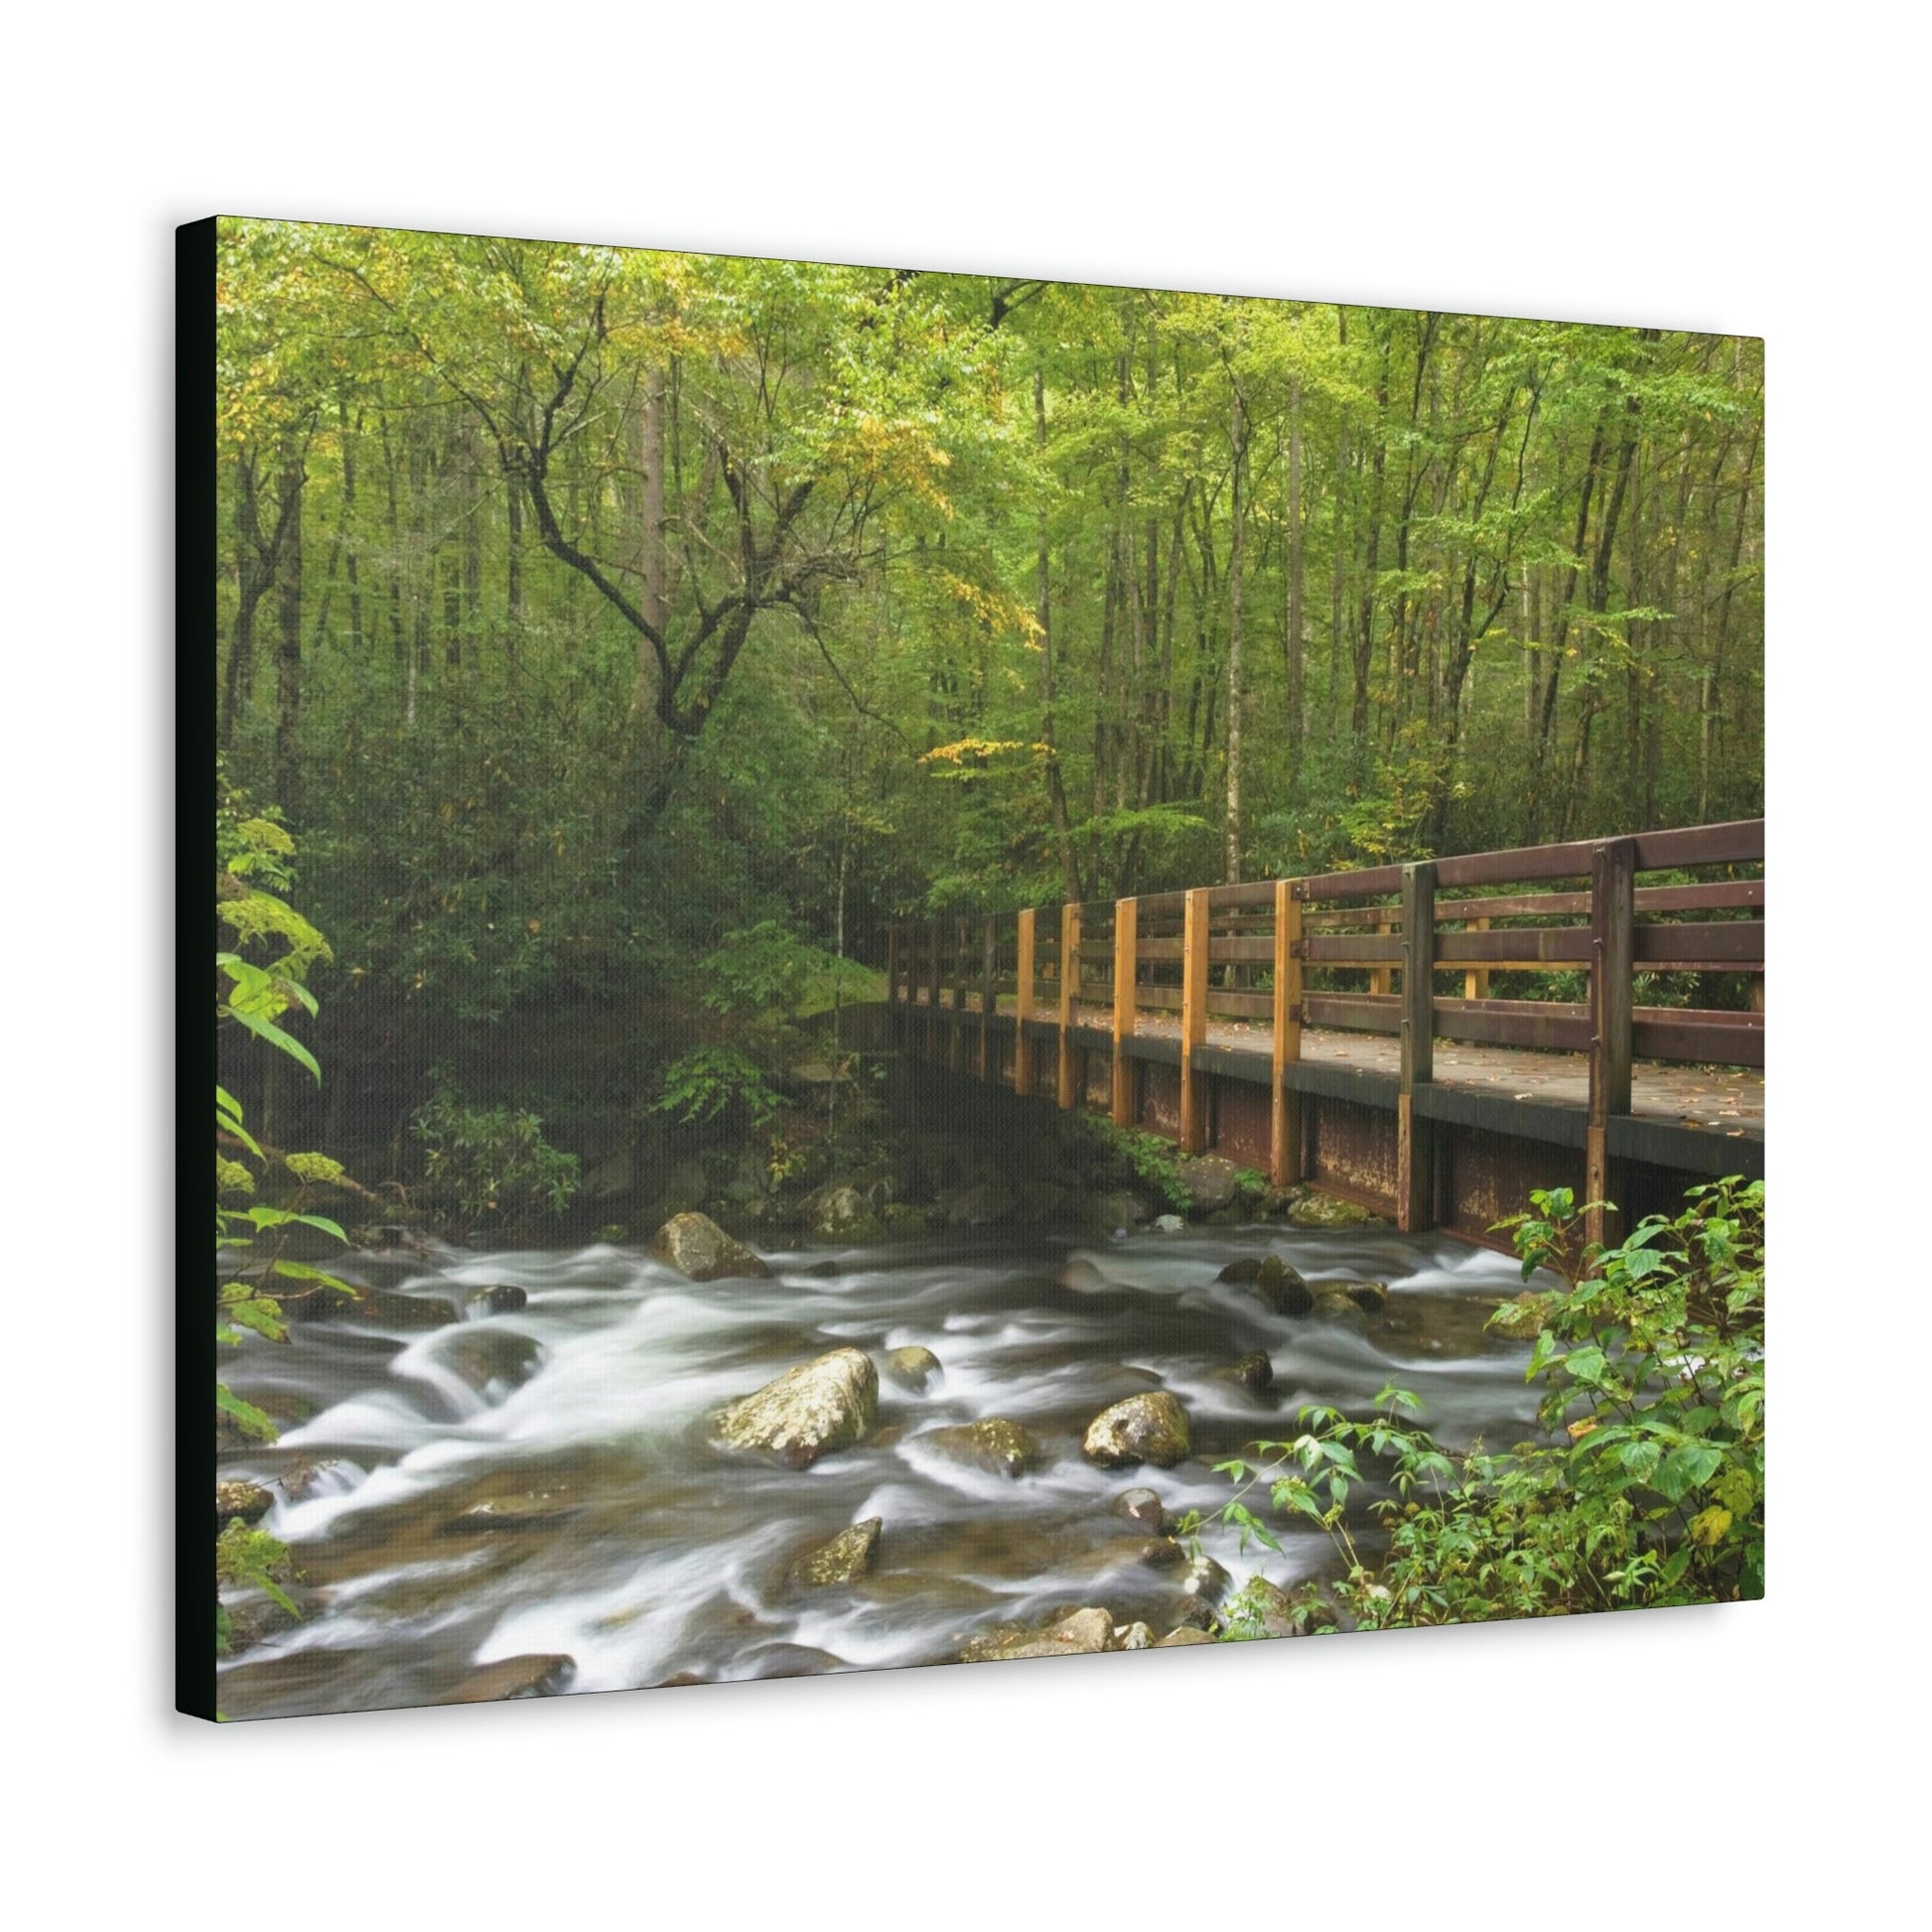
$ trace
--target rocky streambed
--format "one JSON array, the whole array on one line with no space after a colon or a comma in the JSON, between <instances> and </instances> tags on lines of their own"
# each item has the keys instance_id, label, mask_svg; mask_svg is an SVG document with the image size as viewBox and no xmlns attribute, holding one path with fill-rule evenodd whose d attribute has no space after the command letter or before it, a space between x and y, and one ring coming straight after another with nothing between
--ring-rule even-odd
<instances>
[{"instance_id":1,"label":"rocky streambed","mask_svg":"<svg viewBox=\"0 0 1932 1932\"><path fill-rule=\"evenodd\" d=\"M649 1244L485 1253L439 1247L357 1253L339 1272L368 1291L359 1307L297 1322L287 1346L254 1343L223 1361L228 1384L279 1421L281 1442L224 1450L216 1517L258 1521L292 1548L297 1618L264 1597L239 1598L218 1701L236 1719L935 1663L1157 1648L1208 1641L1234 1587L1259 1573L1269 1586L1249 1599L1270 1634L1304 1629L1294 1592L1334 1561L1318 1531L1282 1524L1283 1553L1249 1550L1211 1526L1191 1545L1173 1534L1189 1510L1209 1517L1231 1490L1212 1465L1258 1438L1293 1436L1302 1403L1364 1409L1390 1379L1418 1393L1446 1444L1517 1441L1534 1419L1525 1342L1484 1330L1487 1312L1521 1286L1507 1260L1434 1237L1258 1226L1119 1234L969 1230L848 1247L764 1251L741 1273L698 1228Z\"/></svg>"}]
</instances>

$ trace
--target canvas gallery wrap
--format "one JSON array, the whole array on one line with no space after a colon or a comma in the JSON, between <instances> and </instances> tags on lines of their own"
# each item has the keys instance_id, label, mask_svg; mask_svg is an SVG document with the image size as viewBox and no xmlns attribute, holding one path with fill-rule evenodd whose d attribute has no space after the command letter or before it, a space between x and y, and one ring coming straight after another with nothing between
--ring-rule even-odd
<instances>
[{"instance_id":1,"label":"canvas gallery wrap","mask_svg":"<svg viewBox=\"0 0 1932 1932\"><path fill-rule=\"evenodd\" d=\"M1221 1643L1755 1597L1763 1593L1763 345L1673 330L263 219L218 218L180 231L180 696L213 736L213 995L184 996L183 1123L215 1085L214 1256L190 1202L181 1271L181 1704L237 1720L1092 1653L1083 1670L1211 1672ZM184 893L201 901L207 770L194 755Z\"/></svg>"}]
</instances>

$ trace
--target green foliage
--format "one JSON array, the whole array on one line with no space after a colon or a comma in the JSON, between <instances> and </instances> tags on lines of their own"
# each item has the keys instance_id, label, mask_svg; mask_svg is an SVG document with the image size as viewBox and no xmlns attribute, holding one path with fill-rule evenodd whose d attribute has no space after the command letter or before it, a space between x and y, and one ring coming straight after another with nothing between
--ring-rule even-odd
<instances>
[{"instance_id":1,"label":"green foliage","mask_svg":"<svg viewBox=\"0 0 1932 1932\"><path fill-rule=\"evenodd\" d=\"M1129 1170L1140 1183L1152 1190L1172 1212L1186 1214L1192 1207L1192 1195L1180 1173L1181 1157L1173 1143L1156 1134L1141 1129L1123 1129L1109 1121L1093 1117L1083 1119L1083 1126Z\"/></svg>"},{"instance_id":2,"label":"green foliage","mask_svg":"<svg viewBox=\"0 0 1932 1932\"><path fill-rule=\"evenodd\" d=\"M1547 1295L1527 1376L1547 1384L1539 1414L1548 1436L1497 1455L1477 1447L1456 1462L1421 1425L1421 1406L1409 1392L1385 1387L1366 1421L1317 1405L1299 1411L1302 1434L1216 1466L1242 1486L1220 1515L1242 1535L1278 1547L1244 1500L1263 1481L1276 1510L1310 1519L1329 1534L1346 1567L1337 1594L1357 1627L1383 1627L1757 1597L1764 1589L1763 1185L1731 1178L1691 1190L1676 1218L1651 1217L1608 1250L1583 1241L1583 1216L1568 1189L1533 1192L1533 1211L1508 1221L1527 1278L1546 1268L1562 1283ZM1349 1498L1367 1487L1388 1548L1378 1566L1365 1559Z\"/></svg>"},{"instance_id":3,"label":"green foliage","mask_svg":"<svg viewBox=\"0 0 1932 1932\"><path fill-rule=\"evenodd\" d=\"M222 1589L259 1589L288 1614L299 1617L301 1611L284 1587L288 1579L288 1548L275 1537L237 1519L229 1522L215 1544L215 1570L217 1592ZM232 1624L226 1607L217 1601L217 1651L226 1654Z\"/></svg>"},{"instance_id":4,"label":"green foliage","mask_svg":"<svg viewBox=\"0 0 1932 1932\"><path fill-rule=\"evenodd\" d=\"M553 1148L543 1136L540 1116L509 1105L483 1106L470 1101L449 1080L448 1069L437 1069L438 1088L412 1118L412 1133L424 1145L428 1190L432 1197L452 1205L471 1221L513 1220L530 1213L562 1214L580 1182L578 1157Z\"/></svg>"},{"instance_id":5,"label":"green foliage","mask_svg":"<svg viewBox=\"0 0 1932 1932\"><path fill-rule=\"evenodd\" d=\"M670 1114L686 1125L713 1122L729 1108L742 1108L755 1126L763 1127L779 1110L783 1103L758 1064L735 1046L716 1044L699 1047L675 1060L665 1069L653 1110Z\"/></svg>"}]
</instances>

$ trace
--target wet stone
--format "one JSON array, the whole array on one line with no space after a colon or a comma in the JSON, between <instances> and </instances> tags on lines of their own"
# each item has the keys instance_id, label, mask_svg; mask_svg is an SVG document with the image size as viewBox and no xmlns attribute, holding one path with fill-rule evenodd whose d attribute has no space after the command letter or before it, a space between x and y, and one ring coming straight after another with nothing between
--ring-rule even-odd
<instances>
[{"instance_id":1,"label":"wet stone","mask_svg":"<svg viewBox=\"0 0 1932 1932\"><path fill-rule=\"evenodd\" d=\"M449 1693L448 1702L462 1704L500 1701L556 1695L566 1689L578 1669L573 1658L559 1654L517 1656L482 1667L469 1674Z\"/></svg>"},{"instance_id":2,"label":"wet stone","mask_svg":"<svg viewBox=\"0 0 1932 1932\"><path fill-rule=\"evenodd\" d=\"M1254 1350L1243 1355L1228 1372L1232 1380L1254 1393L1265 1392L1273 1382L1273 1364L1266 1351Z\"/></svg>"},{"instance_id":3,"label":"wet stone","mask_svg":"<svg viewBox=\"0 0 1932 1932\"><path fill-rule=\"evenodd\" d=\"M1127 1518L1129 1522L1156 1535L1160 1534L1165 1524L1165 1507L1157 1492L1148 1487L1135 1487L1125 1491L1115 1498L1112 1506L1115 1512Z\"/></svg>"},{"instance_id":4,"label":"wet stone","mask_svg":"<svg viewBox=\"0 0 1932 1932\"><path fill-rule=\"evenodd\" d=\"M795 1468L807 1467L827 1451L861 1443L877 1421L878 1375L869 1356L857 1349L845 1346L791 1370L723 1411L716 1422L720 1436L732 1448L764 1449L778 1454Z\"/></svg>"},{"instance_id":5,"label":"wet stone","mask_svg":"<svg viewBox=\"0 0 1932 1932\"><path fill-rule=\"evenodd\" d=\"M1129 1397L1111 1406L1090 1423L1082 1445L1086 1456L1104 1466L1120 1466L1146 1462L1170 1468L1187 1457L1190 1448L1187 1417L1179 1402L1166 1390Z\"/></svg>"},{"instance_id":6,"label":"wet stone","mask_svg":"<svg viewBox=\"0 0 1932 1932\"><path fill-rule=\"evenodd\" d=\"M701 1213L685 1212L673 1216L660 1227L649 1245L649 1255L694 1281L709 1282L733 1278L764 1278L770 1273L764 1261Z\"/></svg>"},{"instance_id":7,"label":"wet stone","mask_svg":"<svg viewBox=\"0 0 1932 1932\"><path fill-rule=\"evenodd\" d=\"M527 1292L520 1287L507 1284L478 1286L470 1290L464 1300L464 1313L470 1319L481 1319L521 1311L527 1306Z\"/></svg>"},{"instance_id":8,"label":"wet stone","mask_svg":"<svg viewBox=\"0 0 1932 1932\"><path fill-rule=\"evenodd\" d=\"M1104 1652L1113 1647L1115 1626L1110 1614L1103 1608L1082 1608L1035 1633L1005 1628L970 1641L960 1655L963 1662L1002 1661L1050 1656Z\"/></svg>"},{"instance_id":9,"label":"wet stone","mask_svg":"<svg viewBox=\"0 0 1932 1932\"><path fill-rule=\"evenodd\" d=\"M1016 1479L1037 1465L1041 1450L1035 1438L1021 1425L1004 1418L990 1418L968 1425L944 1427L930 1432L920 1439L955 1460Z\"/></svg>"},{"instance_id":10,"label":"wet stone","mask_svg":"<svg viewBox=\"0 0 1932 1932\"><path fill-rule=\"evenodd\" d=\"M897 1387L910 1393L923 1394L941 1378L943 1373L939 1359L928 1349L921 1346L904 1346L888 1351L883 1359L885 1376Z\"/></svg>"},{"instance_id":11,"label":"wet stone","mask_svg":"<svg viewBox=\"0 0 1932 1932\"><path fill-rule=\"evenodd\" d=\"M273 1507L273 1494L261 1484L245 1479L216 1482L215 1491L215 1528L217 1536L236 1520L251 1525L260 1521Z\"/></svg>"},{"instance_id":12,"label":"wet stone","mask_svg":"<svg viewBox=\"0 0 1932 1932\"><path fill-rule=\"evenodd\" d=\"M883 1519L875 1517L859 1522L799 1559L790 1572L792 1582L806 1587L822 1587L851 1583L870 1569L883 1528Z\"/></svg>"}]
</instances>

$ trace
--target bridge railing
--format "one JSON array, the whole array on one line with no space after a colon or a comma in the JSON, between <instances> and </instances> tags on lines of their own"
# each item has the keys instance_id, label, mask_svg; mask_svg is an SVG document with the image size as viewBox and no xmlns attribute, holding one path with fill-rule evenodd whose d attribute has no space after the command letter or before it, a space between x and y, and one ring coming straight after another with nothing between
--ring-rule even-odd
<instances>
[{"instance_id":1,"label":"bridge railing","mask_svg":"<svg viewBox=\"0 0 1932 1932\"><path fill-rule=\"evenodd\" d=\"M1082 1055L1103 1035L1111 1046L1113 1117L1131 1125L1134 1102L1128 1041L1146 1030L1179 1034L1182 1150L1200 1151L1206 1130L1194 1064L1212 1022L1267 1029L1273 1071L1272 1169L1279 1185L1299 1173L1299 1113L1287 1098L1307 1028L1397 1035L1404 1148L1410 1148L1409 1101L1416 1087L1432 1083L1435 1039L1587 1054L1591 1192L1606 1192L1605 1124L1629 1109L1634 1058L1762 1066L1764 938L1763 820L1754 820L1469 855L1327 875L1164 893L986 917L895 925L890 931L889 997L898 1004L979 1015L977 1045L955 1027L946 1050L986 1078L995 1063L988 1022L1001 1011L1016 1019L1013 1081L1020 1091L1035 1091L1041 1021L1057 1039L1059 1104L1073 1107L1084 1087ZM1650 975L1748 975L1754 991L1747 1010L1636 1003ZM1584 998L1496 996L1495 976L1571 977Z\"/></svg>"}]
</instances>

